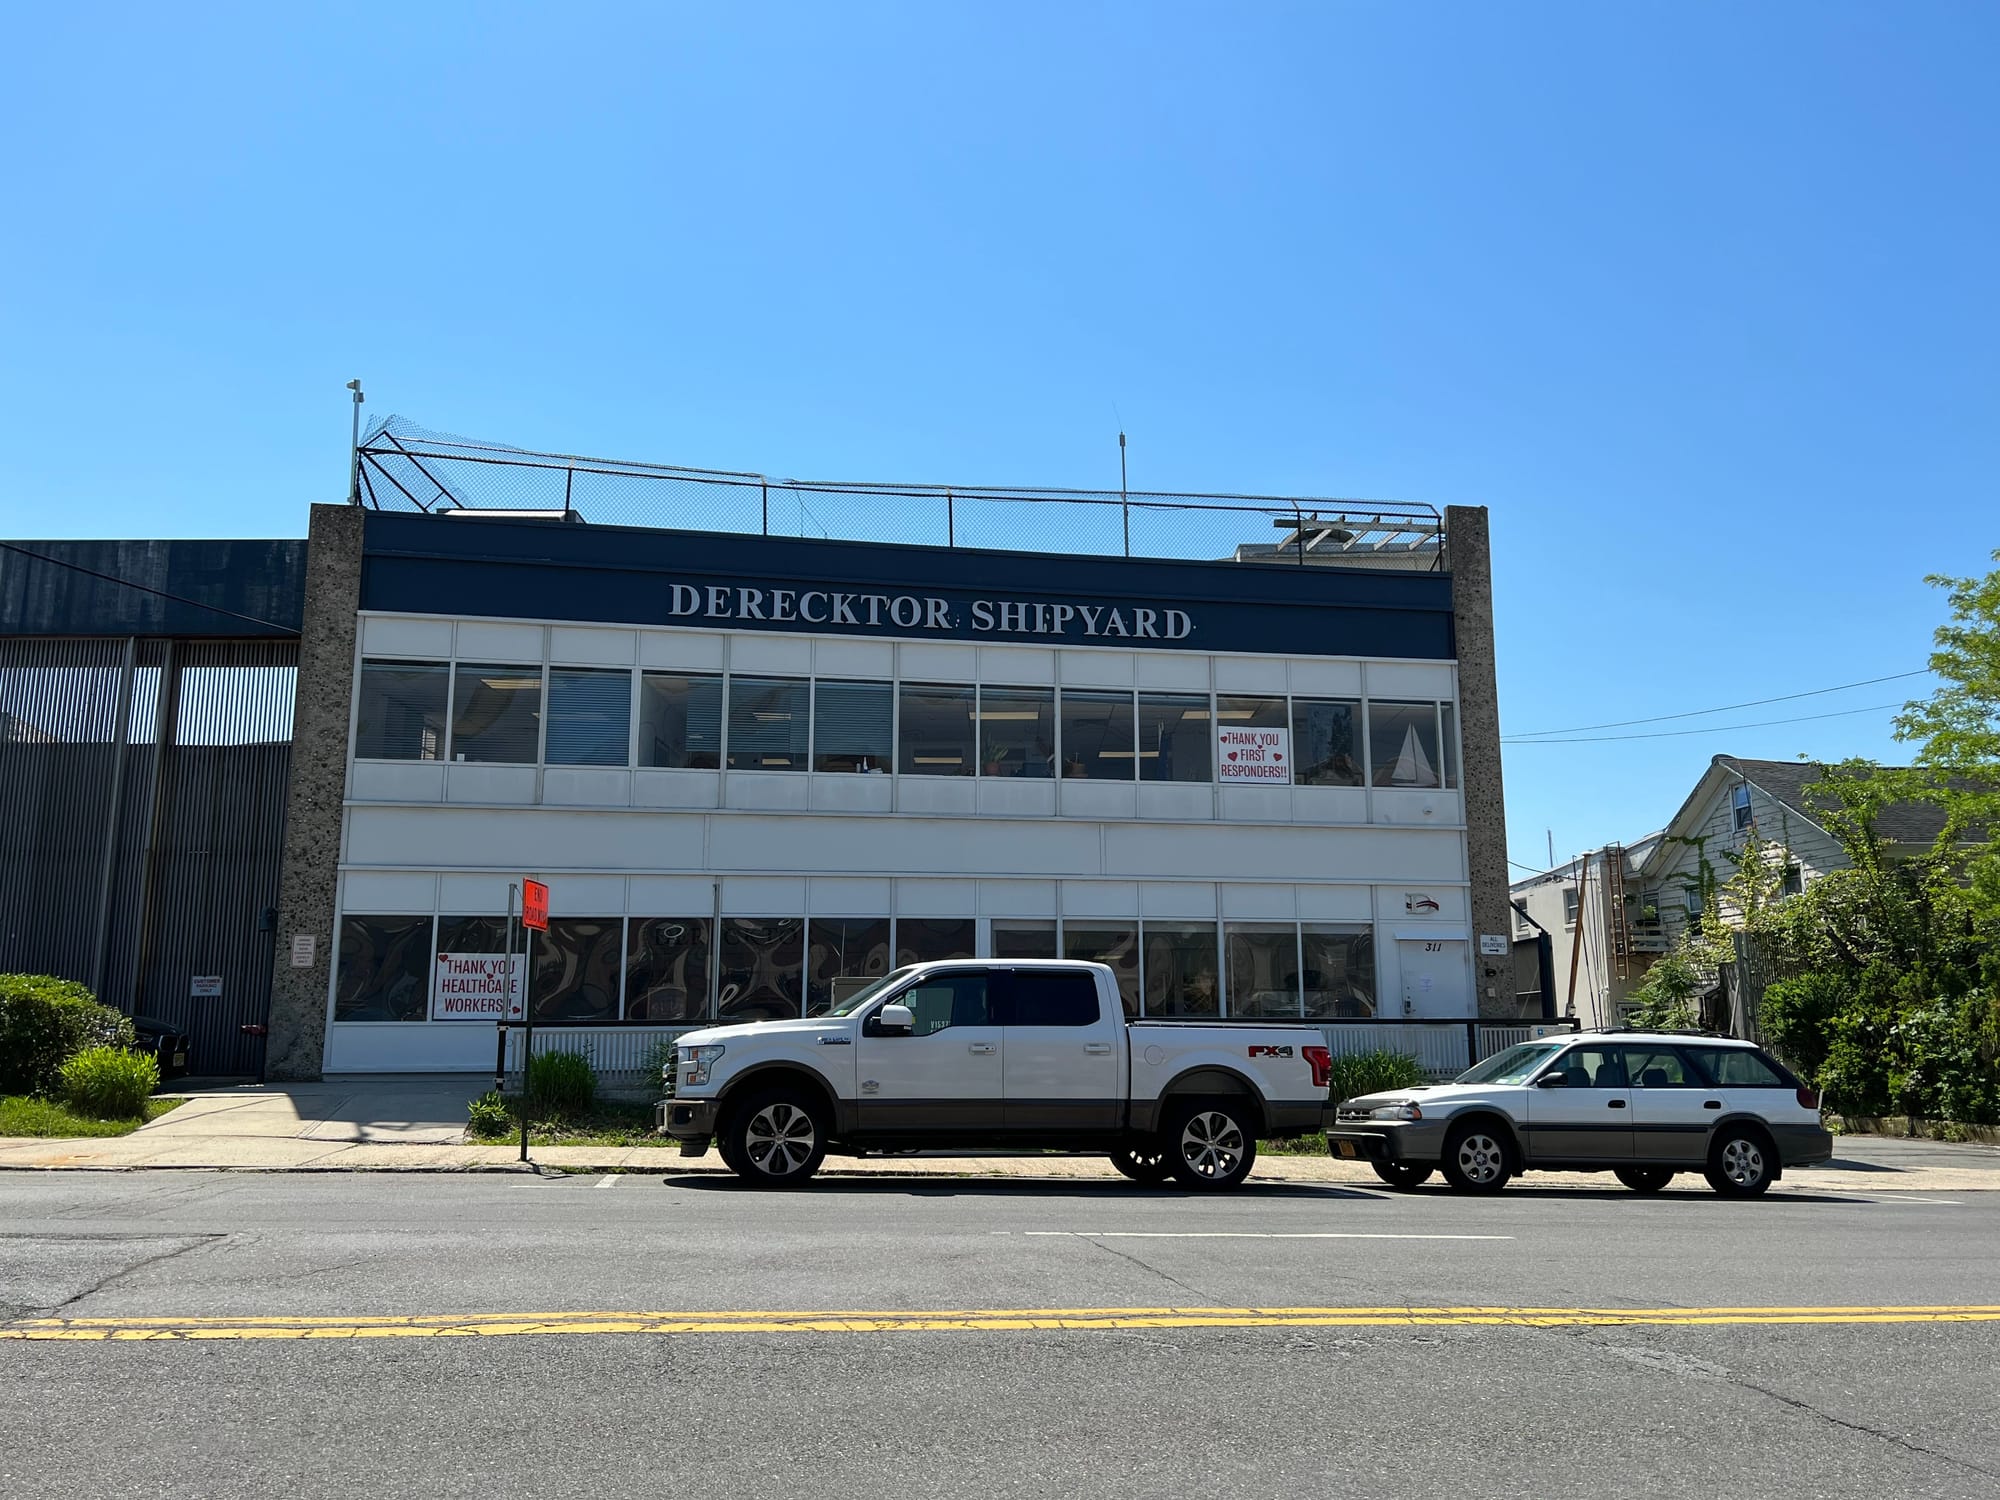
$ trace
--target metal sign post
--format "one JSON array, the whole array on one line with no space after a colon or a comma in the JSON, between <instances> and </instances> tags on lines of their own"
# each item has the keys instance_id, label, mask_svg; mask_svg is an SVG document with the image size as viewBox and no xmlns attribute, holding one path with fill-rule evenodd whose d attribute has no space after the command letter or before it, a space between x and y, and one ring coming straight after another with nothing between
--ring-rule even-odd
<instances>
[{"instance_id":1,"label":"metal sign post","mask_svg":"<svg viewBox=\"0 0 2000 1500\"><path fill-rule=\"evenodd\" d=\"M522 922L526 932L521 986L523 1031L523 1087L519 1160L525 1163L528 1159L530 1085L533 1039L531 992L534 932L538 930L546 932L548 916L548 886L544 883L524 878L522 885Z\"/></svg>"},{"instance_id":2,"label":"metal sign post","mask_svg":"<svg viewBox=\"0 0 2000 1500\"><path fill-rule=\"evenodd\" d=\"M497 1025L495 1093L504 1093L506 1043L514 998L516 994L513 960L514 932L518 886L510 882L505 927L505 966L507 999Z\"/></svg>"}]
</instances>

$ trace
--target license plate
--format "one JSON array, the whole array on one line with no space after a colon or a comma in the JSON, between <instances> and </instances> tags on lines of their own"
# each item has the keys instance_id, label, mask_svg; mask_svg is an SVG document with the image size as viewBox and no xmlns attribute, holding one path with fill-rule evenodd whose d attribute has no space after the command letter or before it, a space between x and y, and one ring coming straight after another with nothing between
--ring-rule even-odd
<instances>
[{"instance_id":1,"label":"license plate","mask_svg":"<svg viewBox=\"0 0 2000 1500\"><path fill-rule=\"evenodd\" d=\"M1339 1155L1345 1158L1354 1159L1358 1155L1355 1143L1343 1140L1336 1143Z\"/></svg>"},{"instance_id":2,"label":"license plate","mask_svg":"<svg viewBox=\"0 0 2000 1500\"><path fill-rule=\"evenodd\" d=\"M183 1053L175 1053L172 1060L172 1065L177 1068L185 1067L186 1061L186 1055Z\"/></svg>"}]
</instances>

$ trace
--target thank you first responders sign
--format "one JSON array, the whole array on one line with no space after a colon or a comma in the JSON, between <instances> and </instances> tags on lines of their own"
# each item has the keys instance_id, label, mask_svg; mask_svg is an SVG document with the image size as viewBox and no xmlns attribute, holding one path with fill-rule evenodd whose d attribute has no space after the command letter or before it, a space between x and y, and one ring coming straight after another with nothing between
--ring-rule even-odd
<instances>
[{"instance_id":1,"label":"thank you first responders sign","mask_svg":"<svg viewBox=\"0 0 2000 1500\"><path fill-rule=\"evenodd\" d=\"M494 1021L522 1019L519 979L525 963L523 954L513 954L510 983L509 960L506 954L439 952L436 957L431 1003L431 1019L438 1021Z\"/></svg>"},{"instance_id":2,"label":"thank you first responders sign","mask_svg":"<svg viewBox=\"0 0 2000 1500\"><path fill-rule=\"evenodd\" d=\"M1217 764L1220 782L1238 782L1289 783L1292 775L1289 730L1285 728L1257 729L1218 727Z\"/></svg>"}]
</instances>

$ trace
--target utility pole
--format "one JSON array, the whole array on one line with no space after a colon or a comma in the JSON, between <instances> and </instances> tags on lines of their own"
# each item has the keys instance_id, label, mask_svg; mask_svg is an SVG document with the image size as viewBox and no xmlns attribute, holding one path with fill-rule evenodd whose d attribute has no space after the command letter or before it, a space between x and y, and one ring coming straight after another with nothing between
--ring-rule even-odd
<instances>
[{"instance_id":1,"label":"utility pole","mask_svg":"<svg viewBox=\"0 0 2000 1500\"><path fill-rule=\"evenodd\" d=\"M1568 981L1565 1013L1573 1017L1575 992L1581 963L1581 952L1587 908L1588 881L1591 853L1587 852L1578 858L1578 900L1572 950L1572 958Z\"/></svg>"},{"instance_id":2,"label":"utility pole","mask_svg":"<svg viewBox=\"0 0 2000 1500\"><path fill-rule=\"evenodd\" d=\"M365 398L359 378L347 382L346 388L352 392L353 402L350 454L350 485L347 502L358 507L361 503L359 476L359 423L362 405Z\"/></svg>"}]
</instances>

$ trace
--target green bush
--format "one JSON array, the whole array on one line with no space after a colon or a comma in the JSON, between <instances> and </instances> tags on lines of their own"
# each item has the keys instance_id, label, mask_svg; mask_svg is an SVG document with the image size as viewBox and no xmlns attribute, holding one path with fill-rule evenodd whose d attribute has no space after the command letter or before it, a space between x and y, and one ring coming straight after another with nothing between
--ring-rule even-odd
<instances>
[{"instance_id":1,"label":"green bush","mask_svg":"<svg viewBox=\"0 0 2000 1500\"><path fill-rule=\"evenodd\" d=\"M484 1138L500 1138L506 1136L514 1126L515 1120L501 1094L493 1089L468 1102L469 1130L472 1135Z\"/></svg>"},{"instance_id":2,"label":"green bush","mask_svg":"<svg viewBox=\"0 0 2000 1500\"><path fill-rule=\"evenodd\" d=\"M130 1020L112 1008L99 1004L86 986L46 975L0 974L0 1094L52 1094L60 1087L59 1071L67 1058L90 1047L127 1048L136 1041Z\"/></svg>"},{"instance_id":3,"label":"green bush","mask_svg":"<svg viewBox=\"0 0 2000 1500\"><path fill-rule=\"evenodd\" d=\"M1424 1071L1416 1059L1404 1053L1390 1050L1374 1050L1333 1056L1331 1067L1329 1097L1335 1102L1393 1089L1413 1087L1426 1081Z\"/></svg>"},{"instance_id":4,"label":"green bush","mask_svg":"<svg viewBox=\"0 0 2000 1500\"><path fill-rule=\"evenodd\" d=\"M557 1051L533 1056L528 1067L527 1092L529 1101L542 1114L559 1118L583 1114L594 1104L597 1088L597 1078L588 1057L579 1051Z\"/></svg>"},{"instance_id":5,"label":"green bush","mask_svg":"<svg viewBox=\"0 0 2000 1500\"><path fill-rule=\"evenodd\" d=\"M99 1118L119 1119L143 1116L148 1098L159 1083L159 1069L154 1057L109 1046L90 1046L72 1055L58 1069L62 1097L76 1110Z\"/></svg>"},{"instance_id":6,"label":"green bush","mask_svg":"<svg viewBox=\"0 0 2000 1500\"><path fill-rule=\"evenodd\" d=\"M642 1063L642 1070L650 1082L654 1083L662 1090L662 1097L670 1098L674 1096L677 1080L674 1069L677 1058L677 1040L673 1037L665 1037L656 1041L648 1048Z\"/></svg>"},{"instance_id":7,"label":"green bush","mask_svg":"<svg viewBox=\"0 0 2000 1500\"><path fill-rule=\"evenodd\" d=\"M1831 972L1809 972L1793 978L1775 981L1765 989L1759 1007L1759 1025L1767 1042L1803 1077L1817 1079L1827 1060L1831 1040L1830 1029L1833 1018L1852 1002L1853 992L1846 976Z\"/></svg>"}]
</instances>

